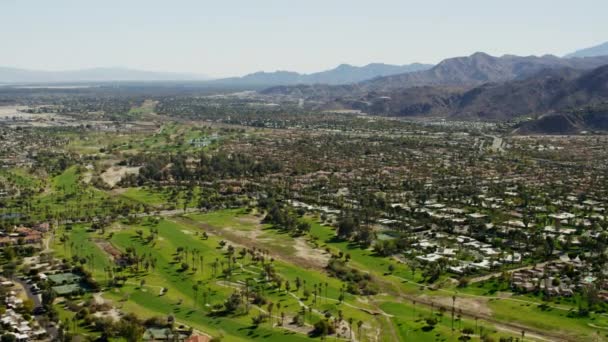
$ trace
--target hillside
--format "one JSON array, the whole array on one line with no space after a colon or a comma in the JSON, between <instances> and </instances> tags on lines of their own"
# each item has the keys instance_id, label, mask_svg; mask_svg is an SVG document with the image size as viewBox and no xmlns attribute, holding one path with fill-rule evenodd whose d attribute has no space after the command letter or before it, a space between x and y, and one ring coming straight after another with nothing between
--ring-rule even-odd
<instances>
[{"instance_id":1,"label":"hillside","mask_svg":"<svg viewBox=\"0 0 608 342\"><path fill-rule=\"evenodd\" d=\"M576 51L565 56L567 58L572 58L577 57L581 58L584 57L607 56L608 54L608 42L605 42L605 43L594 46Z\"/></svg>"},{"instance_id":2,"label":"hillside","mask_svg":"<svg viewBox=\"0 0 608 342\"><path fill-rule=\"evenodd\" d=\"M473 88L455 87L433 87L429 86L409 88L383 93L371 92L359 97L343 97L328 102L339 103L344 107L358 109L371 114L389 116L438 116L461 120L473 120L496 121L508 120L518 117L536 115L550 112L568 110L601 103L608 101L608 65L588 71L582 71L569 68L557 69L546 69L526 79L500 83L487 83Z\"/></svg>"},{"instance_id":3,"label":"hillside","mask_svg":"<svg viewBox=\"0 0 608 342\"><path fill-rule=\"evenodd\" d=\"M462 94L458 108L451 113L451 117L494 120L506 120L521 116L572 109L602 103L608 100L608 65L585 72L577 71L572 69L546 70L526 80L509 82L503 84L482 86Z\"/></svg>"},{"instance_id":4,"label":"hillside","mask_svg":"<svg viewBox=\"0 0 608 342\"><path fill-rule=\"evenodd\" d=\"M608 106L600 106L581 109L576 111L553 113L546 114L534 120L525 122L521 124L512 132L519 135L542 134L556 135L571 134L578 134L583 132L598 131L608 132Z\"/></svg>"}]
</instances>

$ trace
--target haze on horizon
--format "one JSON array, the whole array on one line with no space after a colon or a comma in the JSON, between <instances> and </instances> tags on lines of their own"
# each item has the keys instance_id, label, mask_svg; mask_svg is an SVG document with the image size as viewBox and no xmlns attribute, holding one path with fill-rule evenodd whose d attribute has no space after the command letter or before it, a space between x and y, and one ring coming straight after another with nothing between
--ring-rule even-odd
<instances>
[{"instance_id":1,"label":"haze on horizon","mask_svg":"<svg viewBox=\"0 0 608 342\"><path fill-rule=\"evenodd\" d=\"M65 70L117 66L140 70L195 73L218 77L234 76L259 71L289 70L308 73L332 68L341 63L360 65L376 62L395 64L421 63L436 63L445 58L482 51L495 55L511 54L524 55L563 54L606 41L608 2L599 0L555 1L550 0L495 2L475 0L457 2L445 0L415 1L384 0L376 1L346 0L297 2L270 0L263 1L231 0L221 2L188 0L176 1L112 0L94 1L58 0L2 0L0 4L0 36L3 44L0 56L0 66L40 70Z\"/></svg>"}]
</instances>

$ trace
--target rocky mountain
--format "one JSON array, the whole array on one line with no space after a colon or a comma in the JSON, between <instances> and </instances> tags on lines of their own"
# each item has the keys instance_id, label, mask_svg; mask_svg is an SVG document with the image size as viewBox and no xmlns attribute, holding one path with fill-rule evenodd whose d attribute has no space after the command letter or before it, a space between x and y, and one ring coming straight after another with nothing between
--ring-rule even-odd
<instances>
[{"instance_id":1,"label":"rocky mountain","mask_svg":"<svg viewBox=\"0 0 608 342\"><path fill-rule=\"evenodd\" d=\"M78 82L96 82L119 81L177 81L186 80L190 81L197 80L206 80L209 78L203 75L175 73L153 72L123 68L97 68L66 71L39 71L14 68L0 67L0 83L55 83Z\"/></svg>"},{"instance_id":2,"label":"rocky mountain","mask_svg":"<svg viewBox=\"0 0 608 342\"><path fill-rule=\"evenodd\" d=\"M499 83L487 83L473 88L455 87L433 87L429 86L408 88L386 92L370 92L358 97L340 97L327 102L334 107L338 104L343 108L359 109L370 114L392 116L432 116L463 120L501 121L526 116L535 116L546 113L570 110L586 106L608 102L608 65L591 70L579 70L570 68L554 69L545 69L530 77L525 79Z\"/></svg>"},{"instance_id":3,"label":"rocky mountain","mask_svg":"<svg viewBox=\"0 0 608 342\"><path fill-rule=\"evenodd\" d=\"M573 134L579 134L585 132L601 131L605 132L608 131L608 105L600 106L594 107L589 107L573 111L545 114L534 120L523 122L512 132L515 134L523 135L536 134L552 134L556 135Z\"/></svg>"},{"instance_id":4,"label":"rocky mountain","mask_svg":"<svg viewBox=\"0 0 608 342\"><path fill-rule=\"evenodd\" d=\"M389 92L398 91L409 88L433 86L457 88L470 88L487 83L497 83L525 79L545 69L556 69L569 68L582 70L595 68L608 63L608 56L583 58L561 58L549 55L540 57L532 56L524 57L509 55L496 57L483 53L476 53L470 56L446 59L435 66L427 70L376 78L371 80L361 82L352 87L358 91L354 96L362 96L370 92ZM299 96L317 101L322 100L317 95L324 94L330 98L339 96L346 91L340 86L316 86L305 88L299 87L294 89L289 87L271 88L262 91L263 94L272 95Z\"/></svg>"},{"instance_id":5,"label":"rocky mountain","mask_svg":"<svg viewBox=\"0 0 608 342\"><path fill-rule=\"evenodd\" d=\"M572 58L579 57L577 58L589 57L604 56L608 56L608 42L605 42L605 43L594 46L576 51L565 56L567 58Z\"/></svg>"},{"instance_id":6,"label":"rocky mountain","mask_svg":"<svg viewBox=\"0 0 608 342\"><path fill-rule=\"evenodd\" d=\"M360 67L344 64L330 70L308 74L301 74L294 72L285 71L267 72L259 72L239 77L221 79L213 81L213 83L221 84L240 85L263 85L270 86L299 85L305 84L309 85L318 84L339 85L355 83L383 76L421 71L429 69L432 65L416 63L405 65L393 65L378 63L374 63Z\"/></svg>"},{"instance_id":7,"label":"rocky mountain","mask_svg":"<svg viewBox=\"0 0 608 342\"><path fill-rule=\"evenodd\" d=\"M585 72L571 69L545 70L525 80L508 82L503 84L488 84L466 92L461 95L458 107L451 113L451 117L496 120L504 120L516 117L575 109L586 106L600 104L608 100L608 65Z\"/></svg>"},{"instance_id":8,"label":"rocky mountain","mask_svg":"<svg viewBox=\"0 0 608 342\"><path fill-rule=\"evenodd\" d=\"M487 54L478 52L470 56L446 59L434 67L428 70L414 73L396 75L375 79L364 83L366 88L381 91L411 87L428 86L455 86L462 87L479 85L490 82L504 82L513 80L524 79L535 74L544 69L572 68L577 69L591 69L608 63L608 57L579 58L565 59L550 55L546 55L541 57L533 56L524 57L509 55L498 57L491 56Z\"/></svg>"},{"instance_id":9,"label":"rocky mountain","mask_svg":"<svg viewBox=\"0 0 608 342\"><path fill-rule=\"evenodd\" d=\"M310 74L304 77L305 83L314 84L350 84L385 76L399 74L416 72L430 69L434 65L417 63L405 65L392 65L380 63L373 63L362 67L358 67L346 64L343 64L334 69L322 72Z\"/></svg>"}]
</instances>

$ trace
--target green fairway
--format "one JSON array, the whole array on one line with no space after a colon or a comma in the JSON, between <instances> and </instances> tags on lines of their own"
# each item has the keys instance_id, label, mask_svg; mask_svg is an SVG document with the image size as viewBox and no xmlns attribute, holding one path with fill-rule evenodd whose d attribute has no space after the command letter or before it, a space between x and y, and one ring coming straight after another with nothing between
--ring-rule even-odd
<instances>
[{"instance_id":1,"label":"green fairway","mask_svg":"<svg viewBox=\"0 0 608 342\"><path fill-rule=\"evenodd\" d=\"M56 241L54 247L59 256L69 257L88 253L93 255L94 264L87 265L102 284L106 283L106 267L113 267L108 251L102 250L104 245L123 252L130 250L144 260L155 260L153 268L130 267L117 272L128 277L123 286L103 292L105 297L120 305L124 310L136 312L144 317L173 315L181 322L215 335L222 334L230 341L242 341L256 339L281 341L287 337L291 340L306 339L311 324L322 318L323 313L364 322L360 333L370 338L379 328L381 340L391 340L396 335L403 339L456 341L462 333L458 330L452 333L449 310L438 317L439 305L435 308L435 316L421 304L415 309L400 298L383 295L364 298L346 293L342 305L338 300L343 282L327 275L320 265L309 267L300 263L293 244L304 243L307 238L295 238L260 222L260 218L242 209L229 209L153 221L146 218L137 224L116 223L103 235L87 230L85 225L75 225L68 231L63 228L57 232L69 236L69 240L82 247L72 248ZM418 285L411 284L412 272L407 266L386 258L375 256L373 252L334 238L334 230L311 220L312 244L318 243L318 254L328 247L336 253L340 251L351 256L350 266L370 271L384 289L396 293L424 293L430 296L449 297L452 292L421 291ZM269 301L280 304L287 317L292 317L298 313L302 304L314 308L306 317L307 326L303 329L292 325L271 329L268 321L256 327L252 323L252 318L265 309L265 305L251 307L247 315L211 316L211 307L223 305L225 299L236 289L243 289L246 281L253 281ZM489 305L495 317L506 320L516 320L541 329L555 329L567 324L583 336L591 336L593 330L584 326L590 321L582 318L579 322L552 312L542 312L535 308L510 307L507 301L491 301ZM283 287L278 289L264 278L262 264L238 253L243 247L267 248L275 258L270 267L284 280L292 284L289 292ZM227 267L227 244L235 247L235 264L231 274L221 274ZM312 295L304 297L304 286L310 291L316 283L320 285L316 305ZM485 322L484 333L495 338L503 336ZM538 315L546 315L545 325L538 326L533 322ZM475 323L461 316L459 327L471 326ZM425 319L437 316L437 325L429 327ZM305 284L298 292L294 287L297 278ZM388 264L396 266L393 274L387 274ZM521 316L522 312L530 315L531 319ZM157 232L154 238L148 239L152 232ZM183 263L190 265L185 270Z\"/></svg>"},{"instance_id":2,"label":"green fairway","mask_svg":"<svg viewBox=\"0 0 608 342\"><path fill-rule=\"evenodd\" d=\"M130 201L158 208L173 209L183 209L185 204L187 208L194 208L198 206L198 200L200 196L200 188L197 187L193 189L184 187L179 188L177 187L172 188L166 187L153 188L149 187L136 187L131 188L126 188L119 196Z\"/></svg>"},{"instance_id":3,"label":"green fairway","mask_svg":"<svg viewBox=\"0 0 608 342\"><path fill-rule=\"evenodd\" d=\"M99 245L95 243L95 240L102 240L98 233L90 232L90 225L83 224L72 225L70 229L66 229L66 226L62 226L55 231L52 247L58 257L68 259L74 256L88 258L85 268L93 273L95 279L99 281L107 279L106 272L103 270L112 264L107 254L103 252Z\"/></svg>"},{"instance_id":4,"label":"green fairway","mask_svg":"<svg viewBox=\"0 0 608 342\"><path fill-rule=\"evenodd\" d=\"M259 338L279 341L286 336L281 329L270 330L263 325L255 329L251 325L251 319L258 309L253 308L248 315L221 318L231 323L217 327L218 319L207 315L209 308L204 305L201 293L196 296L192 286L198 283L202 291L206 292L207 305L221 304L225 298L249 278L256 279L266 289L265 294L270 301L281 304L282 311L289 317L299 311L298 299L303 291L296 293L292 284L290 295L285 289L277 290L258 277L261 272L261 265L251 262L248 257L237 259L239 266L230 278L214 276L211 264L214 260L225 260L225 250L218 248L221 238L214 236L204 239L198 228L169 220L161 220L158 224L153 226L159 232L158 238L149 244L135 234L137 230L146 231L153 227L148 225L122 226L112 231L111 244L123 251L130 247L142 255L148 255L156 260L156 265L153 271L127 271L130 280L117 291L106 292L107 297L122 303L123 308L150 316L167 314L167 307L181 321L199 328L204 331L215 333L222 331L233 340ZM339 309L345 317L351 317L356 320L373 321L373 317L356 308L372 309L369 305L357 302L355 297L347 295L345 299L347 304L340 305L337 299L341 282L322 273L312 270L306 270L276 259L273 263L276 271L283 279L288 280L293 284L297 276L311 288L313 284L328 284L327 289L322 291L312 313L312 322L318 320L320 316L317 310L327 311L337 316ZM180 247L186 247L191 251L196 250L205 258L202 269L181 271L175 260L175 252ZM96 253L105 253L86 239L84 230L74 227L71 233L72 239L92 248L97 248ZM300 333L288 332L290 340L295 340L308 338ZM99 263L96 267L96 276L102 278L104 263ZM302 302L312 306L312 296ZM169 289L166 294L159 296L161 288ZM144 288L139 287L141 280L145 281ZM57 246L56 250L60 253L62 246ZM374 323L365 329L373 329Z\"/></svg>"}]
</instances>

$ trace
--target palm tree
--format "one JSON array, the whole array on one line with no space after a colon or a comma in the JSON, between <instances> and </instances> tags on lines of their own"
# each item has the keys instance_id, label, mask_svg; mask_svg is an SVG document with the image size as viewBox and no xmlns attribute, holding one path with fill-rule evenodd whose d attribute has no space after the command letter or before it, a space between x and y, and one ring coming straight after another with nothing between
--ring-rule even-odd
<instances>
[{"instance_id":1,"label":"palm tree","mask_svg":"<svg viewBox=\"0 0 608 342\"><path fill-rule=\"evenodd\" d=\"M277 311L280 311L281 307L281 303L279 301L276 305Z\"/></svg>"},{"instance_id":2,"label":"palm tree","mask_svg":"<svg viewBox=\"0 0 608 342\"><path fill-rule=\"evenodd\" d=\"M274 307L274 303L273 302L269 302L267 308L268 308L270 324L272 328L273 325L273 322L272 311Z\"/></svg>"},{"instance_id":3,"label":"palm tree","mask_svg":"<svg viewBox=\"0 0 608 342\"><path fill-rule=\"evenodd\" d=\"M456 296L455 293L452 297L453 303L452 307L451 318L452 322L451 323L451 328L453 332L454 330L454 322L455 306Z\"/></svg>"},{"instance_id":4,"label":"palm tree","mask_svg":"<svg viewBox=\"0 0 608 342\"><path fill-rule=\"evenodd\" d=\"M194 292L194 296L195 308L196 306L198 295L199 288L198 284L194 284L192 287L192 288Z\"/></svg>"}]
</instances>

